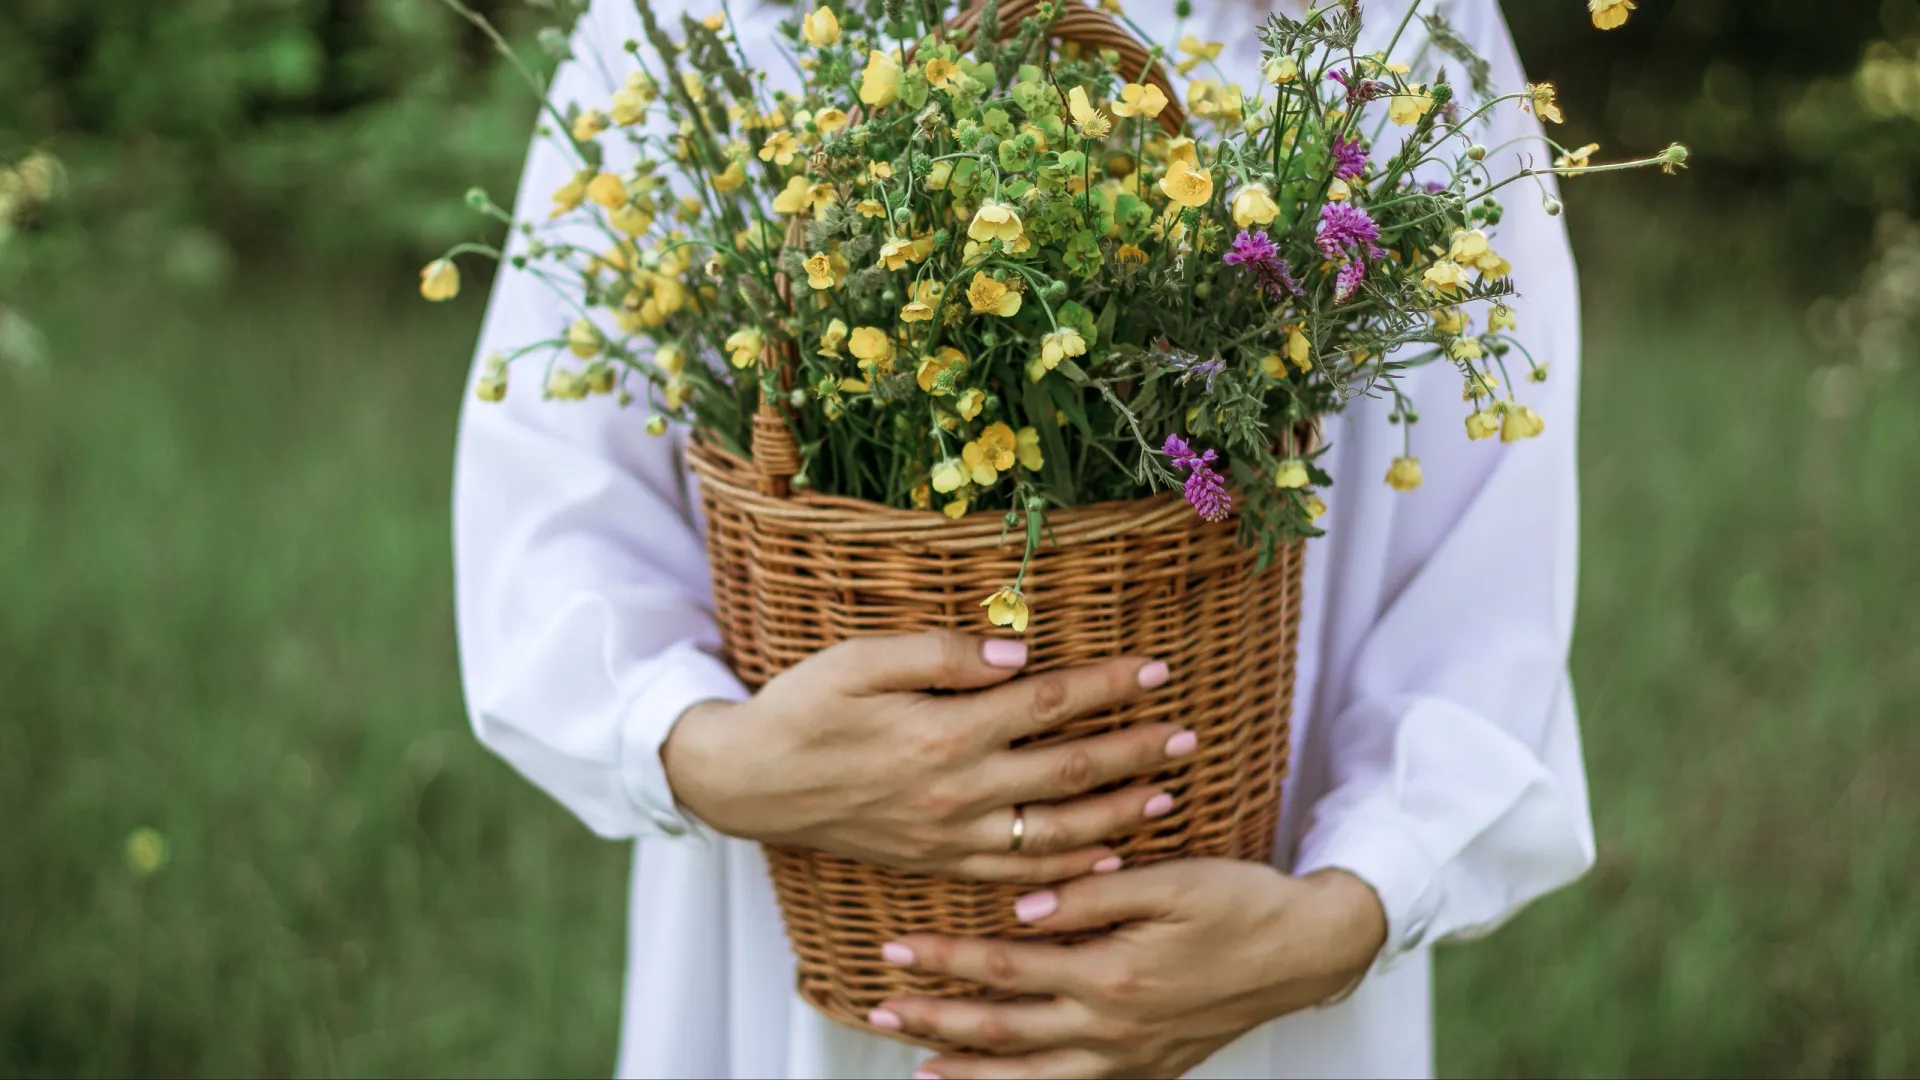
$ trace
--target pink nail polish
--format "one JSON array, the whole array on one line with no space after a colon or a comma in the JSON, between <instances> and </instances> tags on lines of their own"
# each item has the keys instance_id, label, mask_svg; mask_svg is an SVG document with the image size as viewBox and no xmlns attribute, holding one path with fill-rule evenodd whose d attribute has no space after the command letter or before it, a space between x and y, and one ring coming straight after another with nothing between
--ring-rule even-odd
<instances>
[{"instance_id":1,"label":"pink nail polish","mask_svg":"<svg viewBox=\"0 0 1920 1080\"><path fill-rule=\"evenodd\" d=\"M911 949L899 943L888 943L882 947L882 955L884 960L889 963L900 966L905 966L913 964L915 957Z\"/></svg>"},{"instance_id":2,"label":"pink nail polish","mask_svg":"<svg viewBox=\"0 0 1920 1080\"><path fill-rule=\"evenodd\" d=\"M1156 818L1164 816L1172 811L1174 804L1173 796L1164 793L1153 796L1144 806L1144 816L1148 818Z\"/></svg>"},{"instance_id":3,"label":"pink nail polish","mask_svg":"<svg viewBox=\"0 0 1920 1080\"><path fill-rule=\"evenodd\" d=\"M870 1011L867 1018L871 1026L884 1030L893 1031L898 1031L902 1029L903 1025L901 1018L896 1014L883 1008L877 1008Z\"/></svg>"},{"instance_id":4,"label":"pink nail polish","mask_svg":"<svg viewBox=\"0 0 1920 1080\"><path fill-rule=\"evenodd\" d=\"M943 1080L937 1074L921 1069L923 1070L916 1070L912 1075L912 1080Z\"/></svg>"},{"instance_id":5,"label":"pink nail polish","mask_svg":"<svg viewBox=\"0 0 1920 1080\"><path fill-rule=\"evenodd\" d=\"M1029 894L1018 899L1015 904L1016 917L1021 921L1031 923L1053 914L1058 909L1058 896L1052 889Z\"/></svg>"},{"instance_id":6,"label":"pink nail polish","mask_svg":"<svg viewBox=\"0 0 1920 1080\"><path fill-rule=\"evenodd\" d=\"M1181 731L1169 738L1164 747L1165 755L1171 758L1183 756L1192 752L1197 746L1197 735L1190 731Z\"/></svg>"},{"instance_id":7,"label":"pink nail polish","mask_svg":"<svg viewBox=\"0 0 1920 1080\"><path fill-rule=\"evenodd\" d=\"M1110 856L1097 861L1091 868L1093 873L1103 874L1116 872L1123 867L1124 862L1119 856Z\"/></svg>"},{"instance_id":8,"label":"pink nail polish","mask_svg":"<svg viewBox=\"0 0 1920 1080\"><path fill-rule=\"evenodd\" d=\"M1139 669L1137 676L1138 683L1142 688L1149 689L1156 688L1166 683L1170 676L1170 670L1167 664L1161 661L1153 661Z\"/></svg>"},{"instance_id":9,"label":"pink nail polish","mask_svg":"<svg viewBox=\"0 0 1920 1080\"><path fill-rule=\"evenodd\" d=\"M981 655L984 662L991 666L999 668L1020 668L1026 663L1028 652L1026 644L1020 641L996 638L986 640L981 646Z\"/></svg>"}]
</instances>

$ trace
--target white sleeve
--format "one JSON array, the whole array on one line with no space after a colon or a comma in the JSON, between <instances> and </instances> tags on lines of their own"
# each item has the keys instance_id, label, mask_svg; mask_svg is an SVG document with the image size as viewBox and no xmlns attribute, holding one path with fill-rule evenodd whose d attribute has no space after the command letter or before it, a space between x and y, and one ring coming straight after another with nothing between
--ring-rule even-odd
<instances>
[{"instance_id":1,"label":"white sleeve","mask_svg":"<svg viewBox=\"0 0 1920 1080\"><path fill-rule=\"evenodd\" d=\"M1329 866L1349 869L1376 889L1388 914L1389 934L1382 965L1424 943L1488 933L1530 901L1569 882L1592 865L1594 845L1576 718L1566 666L1574 610L1577 551L1576 420L1580 334L1577 277L1561 220L1545 214L1538 189L1525 180L1505 189L1506 216L1492 235L1495 248L1516 267L1518 338L1552 373L1545 385L1526 383L1526 362L1514 354L1507 364L1521 399L1547 419L1543 436L1498 447L1465 439L1461 376L1448 364L1419 371L1410 388L1422 420L1413 431L1415 453L1423 459L1426 486L1404 496L1388 491L1377 474L1344 476L1345 500L1380 501L1362 515L1380 531L1385 565L1381 607L1334 690L1337 713L1325 720L1330 792L1312 807L1294 862L1299 874ZM1492 2L1476 2L1459 24L1492 63L1498 86L1518 89L1523 79L1514 47ZM1538 130L1536 121L1509 103L1501 105L1485 141L1490 147ZM1548 155L1535 143L1515 146L1489 161L1498 177L1525 152L1537 162Z\"/></svg>"},{"instance_id":2,"label":"white sleeve","mask_svg":"<svg viewBox=\"0 0 1920 1080\"><path fill-rule=\"evenodd\" d=\"M697 824L677 808L658 753L679 714L700 700L744 698L745 690L719 658L701 530L680 461L681 435L648 436L643 406L622 408L603 395L579 403L542 400L542 356L535 353L516 365L505 402L475 402L471 380L459 430L454 489L457 614L462 674L476 736L604 837L697 834ZM573 316L553 290L529 273L501 267L475 357L561 335ZM602 1L583 18L575 50L599 49L565 65L554 81L553 101L603 105L613 89L607 78L632 67L620 44L639 33L630 5ZM562 140L536 137L521 180L516 218L543 221L552 195L578 167Z\"/></svg>"}]
</instances>

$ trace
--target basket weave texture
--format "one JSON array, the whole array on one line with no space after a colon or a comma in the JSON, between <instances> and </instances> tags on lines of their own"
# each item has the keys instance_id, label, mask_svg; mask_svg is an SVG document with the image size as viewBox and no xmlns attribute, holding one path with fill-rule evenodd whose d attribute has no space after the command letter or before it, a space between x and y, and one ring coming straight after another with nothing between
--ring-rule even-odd
<instances>
[{"instance_id":1,"label":"basket weave texture","mask_svg":"<svg viewBox=\"0 0 1920 1080\"><path fill-rule=\"evenodd\" d=\"M1174 675L1169 687L1112 712L1078 719L1032 741L1046 744L1145 722L1173 722L1196 732L1199 750L1149 779L1175 797L1175 811L1114 843L1130 866L1181 856L1271 860L1277 827L1300 614L1302 546L1291 543L1262 571L1254 551L1236 542L1234 523L1204 524L1183 501L1169 494L1048 514L1053 540L1034 555L1025 590L1037 614L1028 634L1031 673L1129 654L1165 659ZM761 494L753 465L698 443L688 455L701 483L716 612L730 666L754 688L820 649L852 636L953 628L976 633L985 629L981 600L1014 577L1025 539L1018 529L1003 537L1000 515L983 513L961 520L808 493L786 498ZM766 855L806 999L836 1020L866 1029L866 1013L890 996L990 997L985 988L895 968L880 957L883 944L912 933L1042 940L1050 936L1016 921L1013 904L1029 887L957 882L864 863L816 851L768 847Z\"/></svg>"}]
</instances>

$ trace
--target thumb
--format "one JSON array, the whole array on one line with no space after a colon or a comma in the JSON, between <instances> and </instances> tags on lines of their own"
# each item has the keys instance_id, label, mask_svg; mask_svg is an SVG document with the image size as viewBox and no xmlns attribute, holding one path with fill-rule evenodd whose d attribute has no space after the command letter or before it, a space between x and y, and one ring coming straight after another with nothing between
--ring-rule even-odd
<instances>
[{"instance_id":1,"label":"thumb","mask_svg":"<svg viewBox=\"0 0 1920 1080\"><path fill-rule=\"evenodd\" d=\"M1014 903L1020 921L1048 931L1093 930L1124 923L1166 918L1177 910L1181 887L1180 859L1111 873L1085 876L1050 890L1027 894Z\"/></svg>"},{"instance_id":2,"label":"thumb","mask_svg":"<svg viewBox=\"0 0 1920 1080\"><path fill-rule=\"evenodd\" d=\"M973 690L1005 682L1019 673L1029 659L1026 643L1016 639L978 637L951 630L931 630L913 634L860 637L840 642L817 655L822 667L829 668L841 691L852 695L929 690Z\"/></svg>"}]
</instances>

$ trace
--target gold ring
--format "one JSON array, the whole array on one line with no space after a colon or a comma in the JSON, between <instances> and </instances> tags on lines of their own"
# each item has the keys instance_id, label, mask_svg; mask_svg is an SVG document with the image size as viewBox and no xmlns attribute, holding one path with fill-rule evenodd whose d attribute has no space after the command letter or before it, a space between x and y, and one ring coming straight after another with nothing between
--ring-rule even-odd
<instances>
[{"instance_id":1,"label":"gold ring","mask_svg":"<svg viewBox=\"0 0 1920 1080\"><path fill-rule=\"evenodd\" d=\"M1013 808L1013 815L1009 853L1016 853L1021 849L1026 832L1026 823L1024 807L1017 806Z\"/></svg>"}]
</instances>

